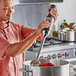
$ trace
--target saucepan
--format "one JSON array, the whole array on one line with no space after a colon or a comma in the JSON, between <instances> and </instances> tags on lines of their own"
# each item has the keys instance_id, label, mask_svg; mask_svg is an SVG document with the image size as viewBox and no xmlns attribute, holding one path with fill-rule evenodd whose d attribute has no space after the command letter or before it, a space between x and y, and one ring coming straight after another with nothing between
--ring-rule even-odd
<instances>
[{"instance_id":1,"label":"saucepan","mask_svg":"<svg viewBox=\"0 0 76 76\"><path fill-rule=\"evenodd\" d=\"M44 63L45 63L49 62L53 64L55 66L41 66L43 67L39 66L31 66L30 63L32 61L27 61L23 63L23 68L18 69L23 72L23 76L27 76L25 75L28 74L28 76L69 76L69 62L68 61L60 60L41 60L42 65Z\"/></svg>"},{"instance_id":2,"label":"saucepan","mask_svg":"<svg viewBox=\"0 0 76 76\"><path fill-rule=\"evenodd\" d=\"M66 31L62 31L58 32L58 39L62 41L76 41L76 30L68 30Z\"/></svg>"}]
</instances>

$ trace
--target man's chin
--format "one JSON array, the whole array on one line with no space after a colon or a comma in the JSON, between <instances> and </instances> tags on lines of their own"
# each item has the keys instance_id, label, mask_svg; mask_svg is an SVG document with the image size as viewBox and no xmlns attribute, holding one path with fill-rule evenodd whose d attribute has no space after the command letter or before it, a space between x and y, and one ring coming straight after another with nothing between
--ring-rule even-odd
<instances>
[{"instance_id":1,"label":"man's chin","mask_svg":"<svg viewBox=\"0 0 76 76\"><path fill-rule=\"evenodd\" d=\"M11 19L12 18L7 18L6 21L10 21Z\"/></svg>"},{"instance_id":2,"label":"man's chin","mask_svg":"<svg viewBox=\"0 0 76 76\"><path fill-rule=\"evenodd\" d=\"M5 19L10 20L12 16L7 16L7 18Z\"/></svg>"},{"instance_id":3,"label":"man's chin","mask_svg":"<svg viewBox=\"0 0 76 76\"><path fill-rule=\"evenodd\" d=\"M11 19L12 18L8 16L8 17L3 18L2 20L6 22L6 21L10 21Z\"/></svg>"},{"instance_id":4,"label":"man's chin","mask_svg":"<svg viewBox=\"0 0 76 76\"><path fill-rule=\"evenodd\" d=\"M6 22L10 21L10 19L9 19L5 19L7 20L2 20Z\"/></svg>"}]
</instances>

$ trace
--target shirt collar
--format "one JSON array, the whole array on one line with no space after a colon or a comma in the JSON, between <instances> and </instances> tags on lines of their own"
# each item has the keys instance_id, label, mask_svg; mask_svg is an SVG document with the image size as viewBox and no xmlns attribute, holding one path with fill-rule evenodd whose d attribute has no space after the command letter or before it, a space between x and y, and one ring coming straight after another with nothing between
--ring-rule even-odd
<instances>
[{"instance_id":1,"label":"shirt collar","mask_svg":"<svg viewBox=\"0 0 76 76\"><path fill-rule=\"evenodd\" d=\"M2 29L6 29L4 28L8 27L9 21L7 24L4 22L0 22L0 28Z\"/></svg>"}]
</instances>

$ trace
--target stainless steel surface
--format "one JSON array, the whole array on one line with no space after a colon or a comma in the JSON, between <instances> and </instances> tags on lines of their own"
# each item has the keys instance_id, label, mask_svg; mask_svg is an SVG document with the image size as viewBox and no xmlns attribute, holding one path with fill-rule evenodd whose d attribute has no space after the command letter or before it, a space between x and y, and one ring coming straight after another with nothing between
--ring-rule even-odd
<instances>
[{"instance_id":1,"label":"stainless steel surface","mask_svg":"<svg viewBox=\"0 0 76 76\"><path fill-rule=\"evenodd\" d=\"M22 25L34 28L38 28L37 27L42 20L44 20L48 13L48 9L50 5L50 3L46 3L42 4L43 3L33 4L27 4L23 3L21 4L17 4L15 7L15 11L13 16L11 20L12 21L13 21L19 24L23 24Z\"/></svg>"},{"instance_id":2,"label":"stainless steel surface","mask_svg":"<svg viewBox=\"0 0 76 76\"><path fill-rule=\"evenodd\" d=\"M66 41L76 41L76 30L70 30L66 32Z\"/></svg>"},{"instance_id":3,"label":"stainless steel surface","mask_svg":"<svg viewBox=\"0 0 76 76\"><path fill-rule=\"evenodd\" d=\"M73 67L70 67L70 71L69 76L76 76L76 73L73 69Z\"/></svg>"},{"instance_id":4,"label":"stainless steel surface","mask_svg":"<svg viewBox=\"0 0 76 76\"><path fill-rule=\"evenodd\" d=\"M76 30L68 30L64 32L59 32L58 35L59 40L64 41L76 41Z\"/></svg>"},{"instance_id":5,"label":"stainless steel surface","mask_svg":"<svg viewBox=\"0 0 76 76\"><path fill-rule=\"evenodd\" d=\"M49 58L49 59L52 59L53 58L53 59L66 59L66 58L69 58L69 59L74 57L75 58L76 57L76 42L61 42L61 41L57 41L57 40L51 40L52 43L46 46L45 45L41 52L40 55L41 58ZM37 55L37 53L39 49L39 47L36 47L37 46L31 48L32 50L29 50L25 53L25 60L27 61L27 60L32 60L32 59L35 59ZM61 56L62 54L64 54L64 56ZM49 40L48 42L50 42ZM66 55L66 53L68 54ZM30 57L28 57L30 55ZM60 55L60 57L58 57ZM70 57L69 54L70 54ZM67 56L68 55L68 56ZM53 57L54 57L54 58Z\"/></svg>"},{"instance_id":6,"label":"stainless steel surface","mask_svg":"<svg viewBox=\"0 0 76 76\"><path fill-rule=\"evenodd\" d=\"M47 36L49 36L52 30L52 29L54 22L54 17L52 17L47 20L50 20L50 24L48 34Z\"/></svg>"},{"instance_id":7,"label":"stainless steel surface","mask_svg":"<svg viewBox=\"0 0 76 76\"><path fill-rule=\"evenodd\" d=\"M70 72L70 76L76 76L76 72Z\"/></svg>"},{"instance_id":8,"label":"stainless steel surface","mask_svg":"<svg viewBox=\"0 0 76 76\"><path fill-rule=\"evenodd\" d=\"M65 38L65 33L63 32L59 32L58 35L58 39L63 41Z\"/></svg>"},{"instance_id":9,"label":"stainless steel surface","mask_svg":"<svg viewBox=\"0 0 76 76\"><path fill-rule=\"evenodd\" d=\"M32 60L30 64L33 65L39 65L40 63L39 59L40 53L43 47L45 41L46 35L45 31L41 31L44 33L42 33L43 35L43 39L42 37L41 43L39 49L37 56L35 60Z\"/></svg>"},{"instance_id":10,"label":"stainless steel surface","mask_svg":"<svg viewBox=\"0 0 76 76\"><path fill-rule=\"evenodd\" d=\"M76 42L65 42L59 41L52 39L50 41L46 41L44 42L49 42L52 44L45 46L44 47L41 52L40 55L40 59L43 59L56 60L54 59L61 60L59 59L69 61L71 66L72 66L76 65ZM32 55L33 54L32 58L33 60L36 56L39 48L38 45L36 48L36 46L32 48L32 50L27 51L26 54L26 58L27 58L27 56L31 54ZM70 76L76 76L76 75L75 71L71 69L70 72ZM31 57L30 59L26 59L27 60L31 60ZM33 58L33 56L34 56L34 57Z\"/></svg>"},{"instance_id":11,"label":"stainless steel surface","mask_svg":"<svg viewBox=\"0 0 76 76\"><path fill-rule=\"evenodd\" d=\"M39 2L62 2L64 0L19 0L20 3L28 3Z\"/></svg>"},{"instance_id":12,"label":"stainless steel surface","mask_svg":"<svg viewBox=\"0 0 76 76\"><path fill-rule=\"evenodd\" d=\"M44 44L46 36L45 33L45 31L43 31L43 37L41 41L41 43L39 49L38 54L36 59L39 60L39 56Z\"/></svg>"},{"instance_id":13,"label":"stainless steel surface","mask_svg":"<svg viewBox=\"0 0 76 76\"><path fill-rule=\"evenodd\" d=\"M45 67L31 66L30 63L31 61L24 62L23 65L28 66L29 70L30 71L27 71L27 68L26 70L22 69L19 70L26 73L27 72L31 71L29 72L32 72L32 75L35 76L69 76L69 62L68 61L60 60L49 60L51 61L47 60L49 61L45 60L44 63L46 62L50 62L55 65L51 67ZM29 76L31 76L30 73ZM43 61L42 60L42 62L43 62ZM23 66L23 68L24 68L24 67Z\"/></svg>"},{"instance_id":14,"label":"stainless steel surface","mask_svg":"<svg viewBox=\"0 0 76 76\"><path fill-rule=\"evenodd\" d=\"M74 64L73 69L76 73L76 65L75 66Z\"/></svg>"}]
</instances>

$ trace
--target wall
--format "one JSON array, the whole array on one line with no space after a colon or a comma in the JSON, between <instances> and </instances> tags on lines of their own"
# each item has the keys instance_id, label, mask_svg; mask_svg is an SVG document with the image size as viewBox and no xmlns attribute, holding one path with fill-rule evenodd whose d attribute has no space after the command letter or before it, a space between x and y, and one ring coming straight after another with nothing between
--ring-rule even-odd
<instances>
[{"instance_id":1,"label":"wall","mask_svg":"<svg viewBox=\"0 0 76 76\"><path fill-rule=\"evenodd\" d=\"M56 30L58 30L58 29L57 25L60 24L62 24L60 23L64 20L62 19L66 19L68 24L72 22L75 22L76 24L76 0L64 0L63 3L55 3L57 6L58 11L59 15L57 20L56 23L56 28L57 26Z\"/></svg>"},{"instance_id":2,"label":"wall","mask_svg":"<svg viewBox=\"0 0 76 76\"><path fill-rule=\"evenodd\" d=\"M62 23L63 19L66 19L68 24L72 22L76 22L76 0L64 0L63 3L52 3L57 5L57 7L59 15L57 21L55 22L56 30L58 30L58 25L60 25ZM17 1L14 3L18 3L18 0Z\"/></svg>"},{"instance_id":3,"label":"wall","mask_svg":"<svg viewBox=\"0 0 76 76\"><path fill-rule=\"evenodd\" d=\"M19 4L15 6L15 12L13 17L12 18L13 21L17 23L21 24L25 26L28 26L33 28L37 28L37 27L42 20L45 19L46 15L47 17L48 12L48 8L50 4L51 3L41 3L29 4L31 3L27 4L22 4L24 3L20 4Z\"/></svg>"},{"instance_id":4,"label":"wall","mask_svg":"<svg viewBox=\"0 0 76 76\"><path fill-rule=\"evenodd\" d=\"M18 4L19 2L19 0L14 0L15 4Z\"/></svg>"}]
</instances>

